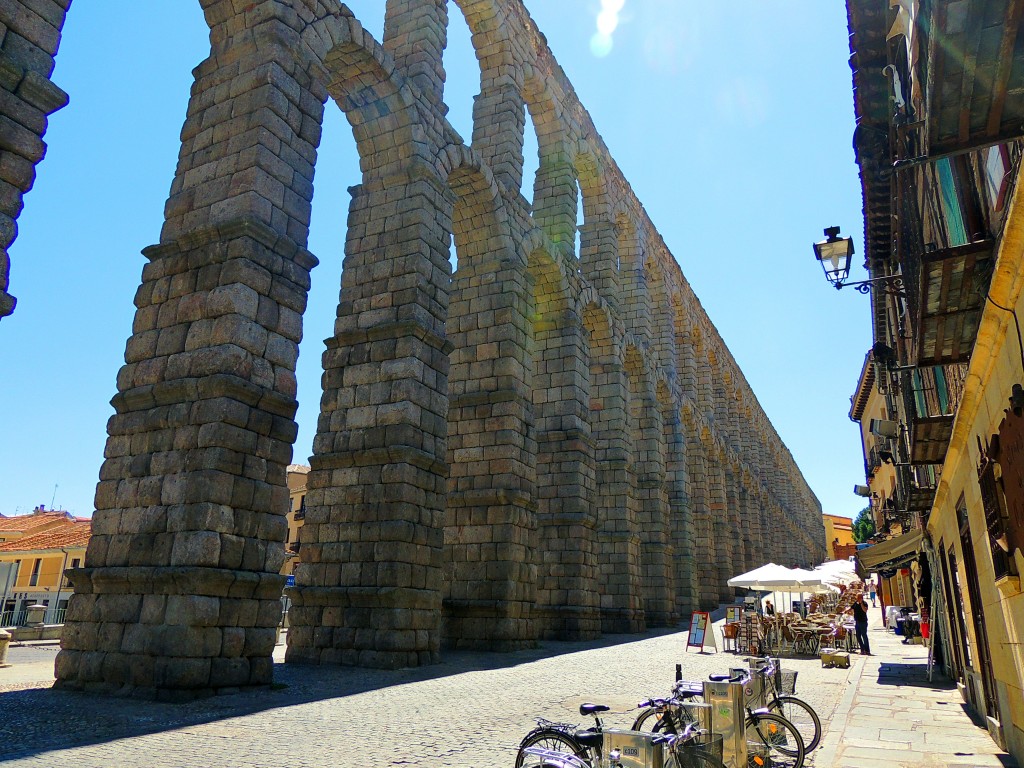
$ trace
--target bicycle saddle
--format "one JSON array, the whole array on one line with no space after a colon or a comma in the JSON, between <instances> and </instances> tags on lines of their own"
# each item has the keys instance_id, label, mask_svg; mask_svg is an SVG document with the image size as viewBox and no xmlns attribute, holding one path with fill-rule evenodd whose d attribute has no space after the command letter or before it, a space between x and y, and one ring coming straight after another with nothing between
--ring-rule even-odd
<instances>
[{"instance_id":1,"label":"bicycle saddle","mask_svg":"<svg viewBox=\"0 0 1024 768\"><path fill-rule=\"evenodd\" d=\"M587 746L601 745L603 741L603 735L602 731L587 730L583 731L578 731L573 734L575 739L582 745Z\"/></svg>"},{"instance_id":2,"label":"bicycle saddle","mask_svg":"<svg viewBox=\"0 0 1024 768\"><path fill-rule=\"evenodd\" d=\"M579 707L580 714L584 716L591 715L596 713L609 711L609 706L598 704L584 703Z\"/></svg>"},{"instance_id":3,"label":"bicycle saddle","mask_svg":"<svg viewBox=\"0 0 1024 768\"><path fill-rule=\"evenodd\" d=\"M709 680L721 682L722 681L728 681L731 679L731 675L728 673L717 673L715 674L709 674Z\"/></svg>"}]
</instances>

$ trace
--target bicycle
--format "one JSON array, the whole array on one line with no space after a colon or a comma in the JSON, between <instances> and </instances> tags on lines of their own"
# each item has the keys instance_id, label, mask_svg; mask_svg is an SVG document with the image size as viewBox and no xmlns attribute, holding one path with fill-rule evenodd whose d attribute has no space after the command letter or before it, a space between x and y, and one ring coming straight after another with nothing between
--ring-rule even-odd
<instances>
[{"instance_id":1,"label":"bicycle","mask_svg":"<svg viewBox=\"0 0 1024 768\"><path fill-rule=\"evenodd\" d=\"M748 756L748 767L753 768L802 768L807 750L802 737L796 726L783 716L771 712L766 708L753 709L748 701L744 701L745 716L744 725ZM633 730L641 730L654 717L653 732L678 733L696 719L692 711L703 689L698 692L698 684L681 681L675 684L672 697L665 699L649 699L639 705L644 708L633 724ZM747 688L757 671L752 670L746 675L710 675L712 681L738 683Z\"/></svg>"},{"instance_id":2,"label":"bicycle","mask_svg":"<svg viewBox=\"0 0 1024 768\"><path fill-rule=\"evenodd\" d=\"M765 657L763 665L751 669L762 678L764 686L751 703L761 703L761 707L790 721L804 740L805 752L809 753L820 744L822 732L820 718L811 705L786 691L795 691L796 673L780 669L778 658ZM634 729L643 730L652 716L657 722L667 717L674 728L694 718L687 708L701 700L702 688L699 684L680 682L674 687L672 699L651 699L638 705L645 708L632 724ZM713 675L712 679L721 681L730 679L728 675ZM650 729L658 731L658 724L652 724Z\"/></svg>"},{"instance_id":3,"label":"bicycle","mask_svg":"<svg viewBox=\"0 0 1024 768\"><path fill-rule=\"evenodd\" d=\"M581 728L571 724L558 723L541 718L537 719L538 726L524 737L517 753L515 768L655 768L726 768L716 751L712 734L700 728L697 723L688 723L678 734L654 734L605 728L598 714L609 710L605 705L585 704L580 707L580 715L594 715L595 727ZM722 749L719 741L716 750Z\"/></svg>"},{"instance_id":4,"label":"bicycle","mask_svg":"<svg viewBox=\"0 0 1024 768\"><path fill-rule=\"evenodd\" d=\"M822 730L819 716L810 704L795 696L796 672L781 669L779 658L766 657L762 659L751 660L750 663L765 662L758 670L764 681L764 687L762 693L762 701L768 710L784 717L796 726L804 740L806 752L810 753L820 745Z\"/></svg>"}]
</instances>

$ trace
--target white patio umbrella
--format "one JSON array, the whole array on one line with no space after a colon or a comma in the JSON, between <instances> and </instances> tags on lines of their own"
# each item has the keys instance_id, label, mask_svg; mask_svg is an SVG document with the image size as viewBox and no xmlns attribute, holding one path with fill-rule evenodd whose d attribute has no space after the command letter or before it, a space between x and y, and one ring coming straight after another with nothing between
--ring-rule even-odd
<instances>
[{"instance_id":1,"label":"white patio umbrella","mask_svg":"<svg viewBox=\"0 0 1024 768\"><path fill-rule=\"evenodd\" d=\"M856 572L854 563L848 560L835 560L825 562L815 567L814 571L825 574L826 580L830 583L847 586L861 579Z\"/></svg>"},{"instance_id":2,"label":"white patio umbrella","mask_svg":"<svg viewBox=\"0 0 1024 768\"><path fill-rule=\"evenodd\" d=\"M732 578L727 581L729 586L767 592L794 589L800 586L799 580L794 577L793 570L773 563L769 563L753 570Z\"/></svg>"},{"instance_id":3,"label":"white patio umbrella","mask_svg":"<svg viewBox=\"0 0 1024 768\"><path fill-rule=\"evenodd\" d=\"M802 584L796 569L792 569L772 563L769 563L746 573L729 579L727 583L731 586L766 592L791 594L802 591ZM804 571L804 578L808 578L809 571Z\"/></svg>"}]
</instances>

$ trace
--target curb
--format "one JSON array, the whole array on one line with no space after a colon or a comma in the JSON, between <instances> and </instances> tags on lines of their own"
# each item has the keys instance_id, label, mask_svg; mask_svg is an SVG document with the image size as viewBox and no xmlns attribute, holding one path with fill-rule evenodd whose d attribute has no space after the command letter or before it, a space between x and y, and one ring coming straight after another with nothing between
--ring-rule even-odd
<instances>
[{"instance_id":1,"label":"curb","mask_svg":"<svg viewBox=\"0 0 1024 768\"><path fill-rule=\"evenodd\" d=\"M824 737L815 757L815 764L826 768L834 764L836 756L848 723L854 700L858 691L866 664L867 658L862 656L857 658L848 681L849 687L844 693L829 724L828 730Z\"/></svg>"}]
</instances>

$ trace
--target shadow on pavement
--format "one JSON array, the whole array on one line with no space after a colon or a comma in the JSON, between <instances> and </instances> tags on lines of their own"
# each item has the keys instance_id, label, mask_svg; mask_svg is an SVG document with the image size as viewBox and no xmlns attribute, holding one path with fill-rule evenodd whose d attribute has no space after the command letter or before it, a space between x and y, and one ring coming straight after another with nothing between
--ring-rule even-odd
<instances>
[{"instance_id":1,"label":"shadow on pavement","mask_svg":"<svg viewBox=\"0 0 1024 768\"><path fill-rule=\"evenodd\" d=\"M926 663L882 662L879 669L877 681L879 685L913 686L935 690L951 690L955 688L954 683L948 680L938 669L933 672L932 681L928 680L928 672Z\"/></svg>"},{"instance_id":2,"label":"shadow on pavement","mask_svg":"<svg viewBox=\"0 0 1024 768\"><path fill-rule=\"evenodd\" d=\"M272 686L178 704L45 688L31 688L0 693L0 762L43 754L62 749L92 745L230 719L311 702L342 698L380 689L450 676L467 672L507 668L561 655L643 641L658 636L686 632L678 627L652 630L638 635L609 635L593 641L567 642L542 642L537 648L509 653L443 651L441 663L427 667L393 670L275 664Z\"/></svg>"}]
</instances>

